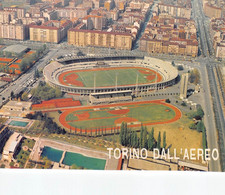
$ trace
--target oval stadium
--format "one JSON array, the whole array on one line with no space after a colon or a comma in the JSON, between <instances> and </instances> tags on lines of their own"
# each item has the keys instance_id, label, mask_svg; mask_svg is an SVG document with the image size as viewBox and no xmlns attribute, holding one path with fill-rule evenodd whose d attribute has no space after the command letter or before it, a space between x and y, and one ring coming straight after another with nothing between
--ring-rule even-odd
<instances>
[{"instance_id":1,"label":"oval stadium","mask_svg":"<svg viewBox=\"0 0 225 195\"><path fill-rule=\"evenodd\" d=\"M100 56L88 57L78 57L74 59L69 58L51 62L44 68L43 72L46 82L52 86L58 88L62 91L79 95L89 95L93 93L102 93L118 91L130 91L134 95L138 96L138 92L148 92L154 90L159 90L175 84L178 76L178 70L169 62L150 57L124 56Z\"/></svg>"}]
</instances>

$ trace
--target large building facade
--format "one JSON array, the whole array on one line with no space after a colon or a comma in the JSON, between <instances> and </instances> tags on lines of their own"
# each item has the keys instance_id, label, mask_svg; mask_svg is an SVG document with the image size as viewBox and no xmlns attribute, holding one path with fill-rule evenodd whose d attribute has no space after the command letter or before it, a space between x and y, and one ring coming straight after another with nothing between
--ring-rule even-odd
<instances>
[{"instance_id":1,"label":"large building facade","mask_svg":"<svg viewBox=\"0 0 225 195\"><path fill-rule=\"evenodd\" d=\"M205 3L203 7L204 9L205 15L211 18L221 18L222 16L222 8L217 7L214 5L210 5L209 3Z\"/></svg>"},{"instance_id":2,"label":"large building facade","mask_svg":"<svg viewBox=\"0 0 225 195\"><path fill-rule=\"evenodd\" d=\"M81 46L88 46L105 47L118 49L131 50L132 46L132 37L130 34L126 33L121 33L109 32L90 30L74 29L70 29L68 32L68 43L72 45Z\"/></svg>"},{"instance_id":3,"label":"large building facade","mask_svg":"<svg viewBox=\"0 0 225 195\"><path fill-rule=\"evenodd\" d=\"M4 23L0 23L0 38L8 39L25 40L27 38L28 30L27 26L22 24L16 24Z\"/></svg>"},{"instance_id":4,"label":"large building facade","mask_svg":"<svg viewBox=\"0 0 225 195\"><path fill-rule=\"evenodd\" d=\"M48 21L48 22L44 24L39 26L37 25L31 25L29 29L30 33L30 40L35 41L45 42L58 43L64 38L66 37L67 33L67 32L72 26L72 22L68 20L64 21Z\"/></svg>"}]
</instances>

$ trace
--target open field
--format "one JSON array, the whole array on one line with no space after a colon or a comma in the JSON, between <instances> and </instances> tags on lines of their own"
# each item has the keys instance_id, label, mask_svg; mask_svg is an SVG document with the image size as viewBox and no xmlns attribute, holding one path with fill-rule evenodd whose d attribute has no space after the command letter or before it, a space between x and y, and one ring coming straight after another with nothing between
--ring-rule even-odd
<instances>
[{"instance_id":1,"label":"open field","mask_svg":"<svg viewBox=\"0 0 225 195\"><path fill-rule=\"evenodd\" d=\"M190 125L192 121L184 114L183 114L181 119L173 123L167 124L162 124L154 126L153 125L155 132L155 139L157 139L158 134L159 130L161 133L166 132L166 137L167 147L171 146L170 147L170 151L171 155L175 154L173 152L175 148L177 152L177 154L175 155L182 157L185 149L189 151L191 150L189 149L201 149L202 147L202 133L189 129L189 125ZM196 154L198 152L192 152ZM151 127L149 127L150 131ZM179 152L183 151L182 152L182 153Z\"/></svg>"},{"instance_id":2,"label":"open field","mask_svg":"<svg viewBox=\"0 0 225 195\"><path fill-rule=\"evenodd\" d=\"M108 68L100 68L92 69L78 70L68 71L61 74L60 74L58 78L60 83L64 85L70 86L81 87L94 87L94 79L96 87L108 87L116 85L116 79L117 81L117 86L135 85L137 81L137 76L138 78L138 84L142 84L153 83L157 81L158 82L162 81L162 76L158 73L148 68L136 67L112 67Z\"/></svg>"},{"instance_id":3,"label":"open field","mask_svg":"<svg viewBox=\"0 0 225 195\"><path fill-rule=\"evenodd\" d=\"M79 107L71 109L67 109L59 116L59 121L65 128L73 130L77 127L77 131L86 129L88 132L93 131L97 128L103 128L110 131L113 126L119 128L122 122L127 122L130 127L140 127L141 124L146 125L152 125L170 123L177 121L181 118L181 111L174 106L170 104L165 103L164 100L153 100L155 101L133 102L116 104L106 105L93 106L83 107Z\"/></svg>"}]
</instances>

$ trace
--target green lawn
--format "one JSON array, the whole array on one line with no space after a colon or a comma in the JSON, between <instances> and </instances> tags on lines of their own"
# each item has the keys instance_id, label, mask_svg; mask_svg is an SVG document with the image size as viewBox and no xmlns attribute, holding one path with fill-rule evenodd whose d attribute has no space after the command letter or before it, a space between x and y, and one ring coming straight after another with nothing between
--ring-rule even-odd
<instances>
[{"instance_id":1,"label":"green lawn","mask_svg":"<svg viewBox=\"0 0 225 195\"><path fill-rule=\"evenodd\" d=\"M90 71L86 71L74 72L79 76L77 80L82 82L83 83L85 87L94 87L94 74L96 78L96 87L100 87L113 86L116 84L116 74L117 76L117 85L127 85L136 84L137 74L138 76L138 83L144 83L155 82L155 78L151 81L149 81L146 77L145 79L145 74L139 72L138 70L146 70L142 68L139 68L133 69L128 67L125 69L112 69L106 70ZM66 83L65 78L69 75L74 73L68 73L68 74L64 76L64 80ZM150 72L150 74L155 74L152 72Z\"/></svg>"},{"instance_id":2,"label":"green lawn","mask_svg":"<svg viewBox=\"0 0 225 195\"><path fill-rule=\"evenodd\" d=\"M29 156L31 152L32 148L33 149L35 142L34 140L26 138L26 139L23 140L22 143L20 150L16 157L16 159L19 164L20 168L24 168L26 162L29 158ZM26 146L30 149L26 151L23 150L23 146Z\"/></svg>"}]
</instances>

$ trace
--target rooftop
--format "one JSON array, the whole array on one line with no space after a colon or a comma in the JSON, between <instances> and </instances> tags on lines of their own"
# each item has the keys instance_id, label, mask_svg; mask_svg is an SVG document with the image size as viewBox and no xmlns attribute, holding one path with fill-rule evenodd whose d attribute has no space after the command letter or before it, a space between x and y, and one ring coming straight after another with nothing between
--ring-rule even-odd
<instances>
[{"instance_id":1,"label":"rooftop","mask_svg":"<svg viewBox=\"0 0 225 195\"><path fill-rule=\"evenodd\" d=\"M16 53L18 54L23 52L27 50L29 48L27 47L22 45L16 44L18 45L11 45L7 47L3 50L3 52L7 52Z\"/></svg>"},{"instance_id":2,"label":"rooftop","mask_svg":"<svg viewBox=\"0 0 225 195\"><path fill-rule=\"evenodd\" d=\"M31 102L27 102L21 101L23 102L15 101L10 101L4 106L15 107L30 107L32 103Z\"/></svg>"}]
</instances>

